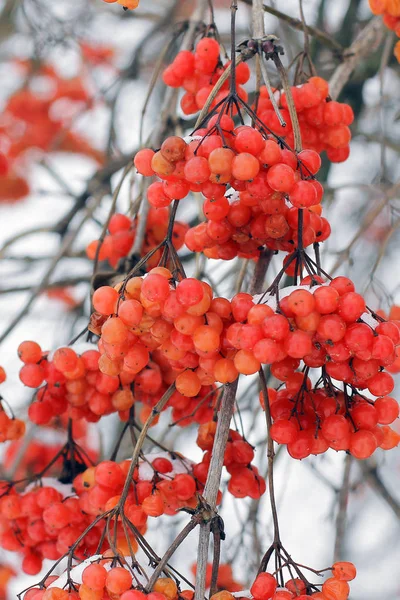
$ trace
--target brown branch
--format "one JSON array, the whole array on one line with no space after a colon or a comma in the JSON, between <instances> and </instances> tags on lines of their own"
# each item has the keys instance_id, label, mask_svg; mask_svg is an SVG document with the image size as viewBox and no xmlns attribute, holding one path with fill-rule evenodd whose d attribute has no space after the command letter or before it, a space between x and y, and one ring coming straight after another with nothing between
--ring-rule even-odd
<instances>
[{"instance_id":1,"label":"brown branch","mask_svg":"<svg viewBox=\"0 0 400 600\"><path fill-rule=\"evenodd\" d=\"M338 253L338 257L334 265L330 270L330 274L333 275L336 270L343 265L343 262L349 259L351 250L357 242L372 224L378 216L388 204L390 200L396 196L400 187L400 183L396 183L388 189L382 191L383 195L382 199L364 216L361 226L352 239L346 248Z\"/></svg>"},{"instance_id":2,"label":"brown branch","mask_svg":"<svg viewBox=\"0 0 400 600\"><path fill-rule=\"evenodd\" d=\"M174 541L167 550L154 570L150 579L146 587L147 591L150 592L161 573L174 553L181 544L196 526L201 522L202 518L202 514L200 512L193 516L191 520L177 536Z\"/></svg>"},{"instance_id":3,"label":"brown branch","mask_svg":"<svg viewBox=\"0 0 400 600\"><path fill-rule=\"evenodd\" d=\"M273 257L275 251L269 250L263 250L260 254L259 258L255 266L252 280L250 284L249 291L250 295L254 295L262 292L265 279L266 273Z\"/></svg>"},{"instance_id":4,"label":"brown branch","mask_svg":"<svg viewBox=\"0 0 400 600\"><path fill-rule=\"evenodd\" d=\"M45 289L50 290L56 288L73 286L82 283L87 283L91 280L89 275L81 275L83 276L69 277L48 283ZM31 291L34 286L29 285L23 286L4 288L0 288L0 295L14 293L18 293L22 292Z\"/></svg>"},{"instance_id":5,"label":"brown branch","mask_svg":"<svg viewBox=\"0 0 400 600\"><path fill-rule=\"evenodd\" d=\"M345 458L342 486L339 492L338 505L338 512L336 522L336 535L334 551L334 562L340 559L342 555L342 551L347 519L347 510L350 481L350 474L352 459L351 455L347 454Z\"/></svg>"},{"instance_id":6,"label":"brown branch","mask_svg":"<svg viewBox=\"0 0 400 600\"><path fill-rule=\"evenodd\" d=\"M286 99L292 125L294 137L294 150L299 153L302 149L302 144L300 128L298 117L287 73L278 54L275 52L272 57L280 77L283 89L286 95Z\"/></svg>"},{"instance_id":7,"label":"brown branch","mask_svg":"<svg viewBox=\"0 0 400 600\"><path fill-rule=\"evenodd\" d=\"M362 29L348 49L344 53L344 60L337 68L331 77L329 82L330 96L335 100L338 98L342 90L350 78L352 73L360 61L374 51L380 43L386 29L381 16L376 16Z\"/></svg>"},{"instance_id":8,"label":"brown branch","mask_svg":"<svg viewBox=\"0 0 400 600\"><path fill-rule=\"evenodd\" d=\"M397 499L394 498L384 484L376 466L369 460L364 461L358 461L358 464L364 476L369 484L374 490L386 503L391 509L398 519L400 519L400 505Z\"/></svg>"},{"instance_id":9,"label":"brown branch","mask_svg":"<svg viewBox=\"0 0 400 600\"><path fill-rule=\"evenodd\" d=\"M343 51L343 47L335 39L325 32L313 26L307 25L306 29L308 33L317 39L326 46L337 53L341 54ZM299 31L305 31L301 20L290 16L272 7L263 4L263 10L268 13L287 23L293 28ZM252 0L240 0L248 5L252 5Z\"/></svg>"},{"instance_id":10,"label":"brown branch","mask_svg":"<svg viewBox=\"0 0 400 600\"><path fill-rule=\"evenodd\" d=\"M225 450L228 439L230 423L234 410L238 380L234 382L226 385L225 390L221 404L208 474L203 496L210 509L210 520L201 522L200 529L197 559L197 565L195 589L195 600L203 600L206 586L205 582L208 559L209 542L211 527L211 520L214 515L221 476Z\"/></svg>"}]
</instances>

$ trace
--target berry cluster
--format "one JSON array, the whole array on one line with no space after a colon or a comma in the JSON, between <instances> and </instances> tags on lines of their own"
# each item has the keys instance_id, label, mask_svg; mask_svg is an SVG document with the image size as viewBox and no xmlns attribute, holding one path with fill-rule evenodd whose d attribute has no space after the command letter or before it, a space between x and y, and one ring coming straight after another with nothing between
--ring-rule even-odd
<instances>
[{"instance_id":1,"label":"berry cluster","mask_svg":"<svg viewBox=\"0 0 400 600\"><path fill-rule=\"evenodd\" d=\"M108 233L101 244L98 240L94 240L87 246L86 251L87 255L90 260L94 260L98 252L98 259L102 261L107 260L114 269L118 264L119 260L129 255L135 240L137 227L139 222L139 218L131 219L127 216L122 214L114 214L111 218L108 227ZM140 254L144 256L151 250L166 238L168 226L168 210L165 208L150 208L147 216L146 225L146 231ZM171 241L177 251L184 245L184 236L189 226L175 220L173 227L172 237ZM160 249L152 255L147 264L149 268L156 266L161 258L162 250Z\"/></svg>"},{"instance_id":2,"label":"berry cluster","mask_svg":"<svg viewBox=\"0 0 400 600\"><path fill-rule=\"evenodd\" d=\"M181 88L185 91L180 103L183 114L190 115L196 113L204 107L215 84L228 66L230 61L223 65L220 58L221 50L219 43L211 37L205 37L198 42L194 52L185 50L178 53L171 65L166 68L163 74L163 80L166 85L173 88ZM247 93L242 86L250 79L250 71L247 63L242 63L236 67L236 90L239 97L245 101L247 100ZM210 107L211 110L220 102L227 97L229 89L229 79L226 80Z\"/></svg>"},{"instance_id":3,"label":"berry cluster","mask_svg":"<svg viewBox=\"0 0 400 600\"><path fill-rule=\"evenodd\" d=\"M8 483L2 483L2 496L0 500L0 523L1 527L0 544L6 550L22 553L24 557L22 567L25 573L35 575L42 569L42 559L56 560L68 552L72 546L96 517L117 507L131 464L130 460L120 462L104 461L76 476L72 487L49 478L43 478L41 486L30 485L20 492ZM182 507L197 507L196 492L202 490L202 485L195 479L190 462L176 454L172 457L166 453L149 455L140 461L133 474L129 491L124 506L124 515L144 535L148 516L157 517L163 514L173 515ZM76 547L74 553L80 560L95 552L104 528L105 521L101 518L88 532ZM129 554L129 547L138 548L134 535L127 539L122 523L117 523L117 546L122 554ZM107 537L101 550L107 550Z\"/></svg>"},{"instance_id":4,"label":"berry cluster","mask_svg":"<svg viewBox=\"0 0 400 600\"><path fill-rule=\"evenodd\" d=\"M106 551L103 555L95 556L85 561L83 570L75 568L71 570L69 580L65 575L48 577L46 589L32 588L24 595L24 600L156 600L192 600L193 592L189 590L178 590L177 584L173 579L165 577L157 579L154 584L152 592L148 593L143 591L143 587L137 588L138 575L133 576L129 557L124 558L120 564L113 561L113 556Z\"/></svg>"},{"instance_id":5,"label":"berry cluster","mask_svg":"<svg viewBox=\"0 0 400 600\"><path fill-rule=\"evenodd\" d=\"M152 352L158 350L170 367L170 383L175 382L177 392L191 399L199 395L203 386L208 386L214 383L215 379L208 367L209 356L216 356L220 348L220 336L223 326L222 320L213 308L214 301L211 288L207 284L191 278L184 279L174 287L171 285L172 273L164 267L156 267L145 277L134 277L116 286L119 290L106 286L100 288L93 294L93 306L97 312L104 316L101 328L101 339L99 343L99 349L102 354L99 364L101 372L130 378L136 383L136 378L149 364Z\"/></svg>"},{"instance_id":6,"label":"berry cluster","mask_svg":"<svg viewBox=\"0 0 400 600\"><path fill-rule=\"evenodd\" d=\"M287 444L287 449L292 458L302 459L312 454L320 454L331 448L337 451L341 450L348 451L357 459L365 459L372 455L378 446L386 451L397 446L400 440L400 435L389 426L399 415L399 406L396 400L389 396L381 396L374 402L355 392L349 395L337 390L320 387L309 389L310 381L298 372L288 376L284 387L277 392L271 389L267 390L273 422L270 432L272 439L280 444ZM264 397L260 395L261 403L264 407Z\"/></svg>"},{"instance_id":7,"label":"berry cluster","mask_svg":"<svg viewBox=\"0 0 400 600\"><path fill-rule=\"evenodd\" d=\"M230 430L223 463L231 477L228 484L228 490L234 497L239 498L250 497L254 499L260 498L264 493L266 489L266 485L264 479L260 476L257 468L250 464L254 457L254 451L252 446L235 430ZM205 484L207 478L212 452L217 424L213 421L200 425L197 438L197 444L205 453L201 462L193 467L193 473L198 480Z\"/></svg>"},{"instance_id":8,"label":"berry cluster","mask_svg":"<svg viewBox=\"0 0 400 600\"><path fill-rule=\"evenodd\" d=\"M319 153L325 150L328 158L331 162L341 162L347 159L350 151L349 146L351 138L351 132L349 128L354 119L353 111L350 105L330 100L328 82L320 77L311 77L308 82L302 85L290 87L298 117L303 147L314 150ZM280 110L286 126L281 125L275 112L266 87L261 87L259 99L256 108L258 117L276 134L284 138L290 147L294 147L294 137L285 91L280 94L275 92Z\"/></svg>"},{"instance_id":9,"label":"berry cluster","mask_svg":"<svg viewBox=\"0 0 400 600\"><path fill-rule=\"evenodd\" d=\"M56 350L52 356L42 352L41 347L35 341L25 341L20 344L18 351L19 356L24 364L19 373L20 380L27 386L33 388L39 388L35 394L34 400L29 407L28 414L30 420L38 425L48 424L53 417L62 415L67 412L69 417L74 420L83 419L92 422L97 422L102 415L130 408L134 403L133 395L126 392L122 397L119 390L121 384L119 379L101 372L101 357L99 352L95 350L89 350L79 355L71 348L63 347Z\"/></svg>"},{"instance_id":10,"label":"berry cluster","mask_svg":"<svg viewBox=\"0 0 400 600\"><path fill-rule=\"evenodd\" d=\"M4 400L0 394L0 443L2 442L19 440L23 436L25 432L25 424L22 420L18 419L13 416L9 417L4 408L2 400ZM6 380L6 373L3 367L0 367L0 384Z\"/></svg>"},{"instance_id":11,"label":"berry cluster","mask_svg":"<svg viewBox=\"0 0 400 600\"><path fill-rule=\"evenodd\" d=\"M400 37L400 2L397 0L368 0L371 12L376 15L382 15L383 21L386 26L389 30L394 31L397 37ZM394 51L394 55L399 63L400 61L400 40L395 44Z\"/></svg>"},{"instance_id":12,"label":"berry cluster","mask_svg":"<svg viewBox=\"0 0 400 600\"><path fill-rule=\"evenodd\" d=\"M66 103L76 112L82 108L82 104L90 105L91 99L84 77L77 76L69 79L62 78L50 64L44 64L39 67L29 61L20 61L16 64L23 71L25 85L8 98L2 113L2 122L0 130L2 142L7 148L5 155L0 154L0 201L9 202L17 201L29 195L29 185L26 179L26 167L30 165L35 154L29 151L35 148L47 153L53 150L85 154L99 163L103 163L104 155L90 145L88 141L70 129L59 108ZM43 91L38 94L37 89ZM45 80L46 87L42 86Z\"/></svg>"},{"instance_id":13,"label":"berry cluster","mask_svg":"<svg viewBox=\"0 0 400 600\"><path fill-rule=\"evenodd\" d=\"M249 322L244 310L242 322L232 324L226 331L226 339L238 352L232 360L238 371L248 374L257 372L262 364L270 364L272 374L279 380L285 382L285 388L278 391L269 390L268 395L274 422L270 434L276 442L288 444L288 451L295 459L326 451L328 447L338 450L348 450L358 458L367 458L378 446L388 450L398 444L399 436L388 426L399 416L398 402L389 396L394 386L393 377L384 370L396 361L395 351L400 339L398 321L379 321L369 315L363 297L355 292L353 283L345 277L337 277L327 285L282 289L277 312L276 297L266 297L266 304L260 304L258 310L264 309L264 316L259 323ZM310 369L322 369L322 376L314 389L308 376ZM242 300L253 310L253 297L242 293ZM365 389L378 399L374 402L361 393ZM342 392L331 380L343 382ZM239 356L244 369L238 363ZM299 371L301 360L304 367Z\"/></svg>"},{"instance_id":14,"label":"berry cluster","mask_svg":"<svg viewBox=\"0 0 400 600\"><path fill-rule=\"evenodd\" d=\"M356 569L353 563L349 562L336 562L331 566L332 575L322 585L321 591L313 591L317 586L309 585L307 581L299 578L290 579L286 582L284 587L279 587L276 575L265 572L259 574L250 588L250 592L254 600L291 600L295 598L298 600L307 600L311 598L315 600L347 600L350 592L350 588L348 582L352 580L356 577Z\"/></svg>"},{"instance_id":15,"label":"berry cluster","mask_svg":"<svg viewBox=\"0 0 400 600\"><path fill-rule=\"evenodd\" d=\"M395 348L399 342L399 328L395 322L376 321L369 313L362 296L356 292L352 281L345 277L336 277L327 285L308 286L306 279L300 287L291 287L280 290L279 303L273 294L264 295L261 301L266 303L257 305L259 311L263 310L265 316L260 323L250 323L245 313L254 307L253 298L247 294L239 294L243 304L243 318L227 329L227 338L231 345L240 352L247 352L249 360L246 371L257 372L261 364L272 364L274 371L278 370L279 363L286 359L294 365L301 359L308 368L324 368L330 377L361 389L367 388L372 395L379 396L389 394L394 388L393 378L382 370L395 360Z\"/></svg>"},{"instance_id":16,"label":"berry cluster","mask_svg":"<svg viewBox=\"0 0 400 600\"><path fill-rule=\"evenodd\" d=\"M138 172L145 176L157 175L161 180L150 184L147 194L149 203L155 207L169 206L174 199L182 200L191 191L201 192L205 198L203 211L207 221L198 225L187 232L185 242L191 251L204 251L209 258L231 259L236 256L255 257L264 246L274 250L292 251L298 244L298 210L304 209L303 247L326 240L330 234L329 222L320 215L323 186L313 178L321 166L321 159L314 150L304 150L297 155L288 149L282 149L277 142L253 127L242 125L235 128L233 120L227 115L213 117L209 122L207 128L198 130L196 138L188 142L176 136L167 138L157 153L150 149L141 150L136 154L134 162Z\"/></svg>"},{"instance_id":17,"label":"berry cluster","mask_svg":"<svg viewBox=\"0 0 400 600\"><path fill-rule=\"evenodd\" d=\"M38 389L28 410L28 418L37 425L46 425L55 417L69 416L75 423L82 419L93 423L98 421L102 416L117 412L122 420L127 421L129 417L129 410L134 404L140 402L143 406L140 412L140 420L145 421L170 384L174 382L177 373L173 369L170 362L163 352L166 348L155 349L150 353L148 362L137 372L127 369L121 370L118 366L121 356L121 349L117 343L109 345L101 340L99 346L102 353L96 350L88 350L79 355L71 348L66 347L57 349L51 358L43 352L37 342L25 341L18 348L20 359L25 363L20 372L20 379L26 386ZM172 407L172 419L178 426L186 426L193 422L202 423L212 418L213 405L216 399L216 390L208 384L203 384L193 396L186 396L175 390L165 408ZM99 320L97 316L97 327L90 326L94 332L100 334ZM103 292L99 292L95 294L96 303ZM100 323L104 322L106 317L100 317ZM148 325L154 325L153 321L147 320ZM136 340L133 334L128 339Z\"/></svg>"},{"instance_id":18,"label":"berry cluster","mask_svg":"<svg viewBox=\"0 0 400 600\"><path fill-rule=\"evenodd\" d=\"M124 506L124 511L126 515L133 524L144 532L148 516L157 517L164 514L173 515L184 506L194 508L197 504L196 491L201 488L192 472L192 465L188 460L175 453L173 457L164 452L146 456L146 462L140 461L132 477L132 485ZM128 459L119 464L112 461L103 461L95 467L91 467L74 479L74 487L78 494L83 513L96 516L117 506L131 463Z\"/></svg>"}]
</instances>

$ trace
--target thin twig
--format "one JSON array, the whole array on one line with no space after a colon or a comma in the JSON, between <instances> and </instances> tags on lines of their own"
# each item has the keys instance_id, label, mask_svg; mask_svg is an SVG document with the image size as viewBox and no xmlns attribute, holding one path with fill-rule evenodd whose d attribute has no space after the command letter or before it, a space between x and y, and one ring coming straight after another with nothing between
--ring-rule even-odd
<instances>
[{"instance_id":1,"label":"thin twig","mask_svg":"<svg viewBox=\"0 0 400 600\"><path fill-rule=\"evenodd\" d=\"M352 73L361 59L366 57L378 47L386 29L381 16L375 16L357 36L354 41L344 53L344 60L337 68L331 77L329 83L330 95L332 99L336 100L349 79Z\"/></svg>"},{"instance_id":2,"label":"thin twig","mask_svg":"<svg viewBox=\"0 0 400 600\"><path fill-rule=\"evenodd\" d=\"M214 512L219 488L226 445L228 440L230 424L234 409L238 380L226 386L221 404L208 475L203 495L205 500L210 507L211 517ZM197 563L195 590L195 600L203 600L205 595L206 583L205 583L208 558L209 542L211 526L210 521L201 523L200 528Z\"/></svg>"},{"instance_id":3,"label":"thin twig","mask_svg":"<svg viewBox=\"0 0 400 600\"><path fill-rule=\"evenodd\" d=\"M335 39L325 32L313 26L307 25L307 32L318 40L323 44L339 54L343 52L343 47ZM289 24L293 28L300 31L303 31L303 24L301 20L290 16L280 11L273 7L263 4L263 10L268 13ZM252 5L252 0L242 0L245 4Z\"/></svg>"},{"instance_id":4,"label":"thin twig","mask_svg":"<svg viewBox=\"0 0 400 600\"><path fill-rule=\"evenodd\" d=\"M338 500L338 511L336 521L336 535L334 551L334 562L338 560L342 557L342 551L346 528L347 516L347 509L350 481L350 474L352 459L351 455L347 454L345 458L344 467L343 478Z\"/></svg>"}]
</instances>

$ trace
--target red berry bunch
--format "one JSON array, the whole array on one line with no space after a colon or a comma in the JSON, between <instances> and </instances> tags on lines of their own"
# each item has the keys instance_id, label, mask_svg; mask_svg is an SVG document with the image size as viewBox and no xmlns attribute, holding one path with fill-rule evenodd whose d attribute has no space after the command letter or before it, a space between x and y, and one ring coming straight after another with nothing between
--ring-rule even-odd
<instances>
[{"instance_id":1,"label":"red berry bunch","mask_svg":"<svg viewBox=\"0 0 400 600\"><path fill-rule=\"evenodd\" d=\"M189 229L185 237L185 245L193 252L203 252L206 257L214 259L231 260L237 256L250 259L258 257L262 249L280 250L289 252L299 244L298 230L299 208L288 206L280 194L275 193L273 197L261 199L257 205L249 207L243 199L244 194L240 192L238 200L223 198L223 203L205 201L204 206L211 205L211 209L203 208L207 215L207 220ZM317 205L303 209L303 221L305 225L302 234L302 243L304 248L314 243L325 241L329 236L331 231L329 223L321 214L321 205ZM219 207L227 201L227 215L221 219L216 218Z\"/></svg>"},{"instance_id":2,"label":"red berry bunch","mask_svg":"<svg viewBox=\"0 0 400 600\"><path fill-rule=\"evenodd\" d=\"M243 125L235 128L233 120L227 115L212 117L205 129L198 130L196 138L188 142L177 136L168 137L157 152L150 149L143 149L137 153L134 160L137 170L144 176L157 175L161 180L150 184L147 193L148 201L154 207L166 207L174 200L182 200L192 191L201 192L205 198L203 211L207 221L186 232L185 243L191 251L204 251L208 257L230 259L238 255L248 257L258 256L260 248L267 247L276 250L292 251L298 244L298 210L304 209L303 247L326 240L330 233L329 222L321 216L322 185L314 178L322 163L319 156L314 150L304 150L297 155L288 149L282 149L276 141L252 127ZM228 186L231 193L225 193Z\"/></svg>"},{"instance_id":3,"label":"red berry bunch","mask_svg":"<svg viewBox=\"0 0 400 600\"><path fill-rule=\"evenodd\" d=\"M81 564L71 570L69 580L66 574L60 576L48 578L49 583L44 591L34 587L25 594L24 600L113 600L117 599L122 600L176 600L180 598L187 600L192 600L193 592L189 590L180 591L173 579L165 577L157 579L150 594L143 592L142 588L136 589L138 575L133 579L130 563L130 557L126 556L121 563L115 563L110 553L106 552L104 554L94 556L84 562L84 570Z\"/></svg>"},{"instance_id":4,"label":"red berry bunch","mask_svg":"<svg viewBox=\"0 0 400 600\"><path fill-rule=\"evenodd\" d=\"M298 117L303 147L320 153L325 150L328 158L332 162L341 162L347 159L350 151L349 146L351 138L351 132L349 128L354 119L353 111L349 104L332 101L329 97L329 91L328 82L320 77L311 77L306 84L290 87ZM285 128L280 124L266 88L261 86L259 101L256 108L259 118L276 134L284 138L290 147L294 147L294 138L291 121L287 105L286 93L275 92L281 113L286 123Z\"/></svg>"},{"instance_id":5,"label":"red berry bunch","mask_svg":"<svg viewBox=\"0 0 400 600\"><path fill-rule=\"evenodd\" d=\"M197 397L203 385L211 385L216 379L208 372L207 363L209 356L217 356L220 349L220 336L223 326L222 318L213 310L213 297L211 288L207 284L192 278L184 279L173 287L171 271L162 267L156 267L145 277L134 277L116 287L120 290L107 286L100 287L93 295L93 304L96 311L106 317L100 329L101 337L99 348L102 355L99 364L101 372L135 380L150 363L150 352L160 351L175 372L175 378L168 383L175 383L177 391L190 398Z\"/></svg>"},{"instance_id":6,"label":"red berry bunch","mask_svg":"<svg viewBox=\"0 0 400 600\"><path fill-rule=\"evenodd\" d=\"M394 323L400 330L400 306L393 305L390 309L389 314L387 314L382 310L377 311L378 316L389 322ZM386 370L392 374L396 374L400 372L400 345L396 345L395 350L395 360L391 364L386 366ZM391 327L390 325L386 327Z\"/></svg>"},{"instance_id":7,"label":"red berry bunch","mask_svg":"<svg viewBox=\"0 0 400 600\"><path fill-rule=\"evenodd\" d=\"M0 394L0 443L2 442L19 440L23 436L25 432L25 424L22 420L18 419L13 416L9 417L4 408L2 401L2 397ZM3 367L0 367L0 384L6 380L6 373Z\"/></svg>"},{"instance_id":8,"label":"red berry bunch","mask_svg":"<svg viewBox=\"0 0 400 600\"><path fill-rule=\"evenodd\" d=\"M128 369L118 370L115 366L121 358L121 349L118 344L108 345L102 339L99 344L102 353L96 350L87 350L80 355L70 348L58 348L51 359L43 354L38 343L26 341L19 346L19 354L25 365L20 372L20 380L29 387L38 387L28 413L29 419L37 425L46 425L55 417L69 416L76 425L82 419L91 422L97 422L102 416L117 412L122 421L128 421L130 408L136 403L143 403L140 418L144 423L153 408L176 378L178 372L191 363L180 362L171 356L178 356L178 350L165 354L165 347L153 350L149 355L149 360L138 373ZM178 425L184 427L194 422L201 423L211 419L216 398L216 391L209 383L200 386L197 393L191 396L184 395L177 390L173 393L166 406L172 408L172 420ZM72 370L70 361L67 365L64 361L66 356L75 365ZM28 350L34 348L37 355L29 355ZM40 455L42 461L47 454L46 452ZM95 330L101 334L101 327ZM187 354L180 353L181 359ZM95 295L97 301L101 293ZM203 380L211 380L204 375ZM133 335L128 339L137 339ZM32 359L39 362L27 362ZM126 315L124 307L122 313Z\"/></svg>"},{"instance_id":9,"label":"red berry bunch","mask_svg":"<svg viewBox=\"0 0 400 600\"><path fill-rule=\"evenodd\" d=\"M400 37L400 4L398 0L369 0L369 6L372 13L376 15L382 15L383 21L388 29L394 31L397 37ZM395 45L394 50L394 54L398 62L400 62L400 40Z\"/></svg>"},{"instance_id":10,"label":"red berry bunch","mask_svg":"<svg viewBox=\"0 0 400 600\"><path fill-rule=\"evenodd\" d=\"M254 457L254 451L252 446L235 430L229 430L229 437L224 456L224 465L231 476L228 485L228 491L237 498L250 497L257 500L266 491L266 485L264 479L260 476L257 468L250 464ZM197 438L197 444L205 453L201 462L193 467L193 473L199 481L205 484L207 477L212 454L215 434L217 425L215 421L211 421L200 426Z\"/></svg>"},{"instance_id":11,"label":"red berry bunch","mask_svg":"<svg viewBox=\"0 0 400 600\"><path fill-rule=\"evenodd\" d=\"M257 305L261 315L261 307L265 314L261 323L249 323L246 313L254 306L253 298L247 294L239 294L234 300L241 298L244 308L240 322L232 324L226 331L227 342L239 351L233 359L239 372L243 372L237 359L243 352L248 359L244 365L245 371L257 372L261 364L276 364L287 358L295 366L296 361L303 360L305 366L311 368L324 367L328 376L360 389L367 389L374 397L390 394L394 387L393 377L383 370L395 361L395 349L400 339L396 323L376 321L369 313L363 297L355 291L353 282L345 277L336 277L327 285L305 286L280 290L280 300L277 306L275 296L264 294L264 305Z\"/></svg>"},{"instance_id":12,"label":"red berry bunch","mask_svg":"<svg viewBox=\"0 0 400 600\"><path fill-rule=\"evenodd\" d=\"M205 37L198 42L194 52L185 50L178 53L171 65L166 68L163 74L163 80L166 85L173 88L182 88L185 92L181 100L181 108L184 114L188 115L196 113L203 108L215 84L229 65L230 61L223 65L220 58L221 50L219 43L211 37ZM240 98L247 102L247 93L242 86L250 79L250 71L247 63L242 63L236 67L236 90ZM223 85L210 106L211 110L229 94L229 78Z\"/></svg>"},{"instance_id":13,"label":"red berry bunch","mask_svg":"<svg viewBox=\"0 0 400 600\"><path fill-rule=\"evenodd\" d=\"M120 260L129 255L135 240L139 218L131 219L127 216L122 214L114 214L111 218L108 227L108 233L105 237L102 244L97 240L92 241L86 248L87 257L93 261L98 253L98 259L102 261L107 260L114 269ZM146 231L143 244L140 253L141 257L145 255L151 250L165 239L167 233L168 223L168 210L165 208L155 208L151 207L148 213L146 224ZM176 220L173 227L172 242L177 251L184 245L184 236L189 226ZM150 258L146 265L150 268L156 266L161 258L162 250L160 249Z\"/></svg>"},{"instance_id":14,"label":"red berry bunch","mask_svg":"<svg viewBox=\"0 0 400 600\"><path fill-rule=\"evenodd\" d=\"M2 483L2 495L0 501L0 521L1 525L0 546L6 550L20 553L23 557L22 568L25 573L34 575L40 572L43 558L54 560L59 558L77 538L90 523L90 517L83 514L77 498L71 497L71 486L62 484L50 478L44 478L41 486L36 487L28 486L23 492L19 493L5 482ZM97 540L93 540L93 545L97 545Z\"/></svg>"},{"instance_id":15,"label":"red berry bunch","mask_svg":"<svg viewBox=\"0 0 400 600\"><path fill-rule=\"evenodd\" d=\"M184 506L196 507L197 503L196 494L197 490L202 490L202 486L196 481L190 461L177 454L173 458L166 452L146 456L147 462L141 461L133 474L131 488L124 506L125 513L132 523L144 532L148 516L157 517L163 514L173 515ZM96 516L117 506L131 463L129 459L118 464L112 461L103 461L95 467L91 467L74 479L74 487L78 494L81 507L84 513Z\"/></svg>"},{"instance_id":16,"label":"red berry bunch","mask_svg":"<svg viewBox=\"0 0 400 600\"><path fill-rule=\"evenodd\" d=\"M32 403L29 407L28 414L30 420L38 425L48 424L54 416L59 416L65 413L73 420L84 419L91 422L96 422L104 415L129 409L134 404L134 398L129 389L120 390L121 382L119 378L101 372L101 354L95 350L89 350L79 355L71 347L63 347L56 350L52 355L44 354L37 342L25 341L20 344L18 351L21 360L25 363L19 372L20 380L28 387L39 388L36 392Z\"/></svg>"},{"instance_id":17,"label":"red berry bunch","mask_svg":"<svg viewBox=\"0 0 400 600\"><path fill-rule=\"evenodd\" d=\"M117 506L131 465L129 460L120 463L104 461L80 474L74 479L73 486L62 484L50 478L44 478L41 486L29 486L19 493L6 483L2 484L2 496L0 500L0 523L1 527L0 544L6 550L22 553L24 557L22 568L28 574L37 574L41 569L43 559L56 560L68 552L70 547L93 521L94 517L101 515ZM148 516L157 517L163 514L174 515L182 506L195 508L197 504L196 491L202 491L202 484L195 479L190 462L176 454L172 457L167 453L148 455L145 460L141 460L133 475L124 510L127 519L144 535ZM105 524L105 520L99 520L81 541L74 554L82 559L95 552ZM122 524L117 522L117 546L123 554L129 554L129 544L137 549L137 543L134 537L127 540ZM109 546L106 540L103 545L105 551Z\"/></svg>"},{"instance_id":18,"label":"red berry bunch","mask_svg":"<svg viewBox=\"0 0 400 600\"><path fill-rule=\"evenodd\" d=\"M250 589L250 592L254 600L291 600L295 598L299 600L306 600L309 598L316 600L347 600L350 592L350 588L348 582L352 580L356 577L356 569L353 563L349 562L335 562L332 567L332 576L323 583L321 592L310 591L316 586L309 586L305 580L298 578L290 579L286 582L284 587L279 587L276 576L266 572L260 573L256 578Z\"/></svg>"},{"instance_id":19,"label":"red berry bunch","mask_svg":"<svg viewBox=\"0 0 400 600\"><path fill-rule=\"evenodd\" d=\"M356 393L348 397L341 391L320 387L311 389L311 383L301 372L294 372L287 377L284 387L278 390L268 389L268 398L273 422L270 433L273 440L280 444L285 444L291 457L297 459L302 459L312 454L320 454L329 449L348 451L357 459L369 458L378 447L387 450L396 447L400 440L400 435L388 426L399 416L399 406L396 400L389 396L380 397L374 402ZM260 393L260 402L264 408L264 396ZM282 369L284 365L277 365Z\"/></svg>"}]
</instances>

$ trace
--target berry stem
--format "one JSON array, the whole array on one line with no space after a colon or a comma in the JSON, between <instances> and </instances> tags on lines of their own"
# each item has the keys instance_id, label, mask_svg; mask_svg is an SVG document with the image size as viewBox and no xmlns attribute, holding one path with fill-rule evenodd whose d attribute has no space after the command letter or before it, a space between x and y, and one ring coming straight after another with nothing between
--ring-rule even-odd
<instances>
[{"instance_id":1,"label":"berry stem","mask_svg":"<svg viewBox=\"0 0 400 600\"><path fill-rule=\"evenodd\" d=\"M187 525L181 530L158 563L151 576L146 587L146 591L149 593L170 559L177 549L194 529L199 525L203 518L201 512L194 515Z\"/></svg>"},{"instance_id":2,"label":"berry stem","mask_svg":"<svg viewBox=\"0 0 400 600\"><path fill-rule=\"evenodd\" d=\"M342 485L339 492L338 505L338 512L336 520L336 536L334 550L334 562L339 561L342 554L344 537L346 531L347 511L347 507L349 494L350 480L350 475L352 460L351 454L345 455Z\"/></svg>"},{"instance_id":3,"label":"berry stem","mask_svg":"<svg viewBox=\"0 0 400 600\"><path fill-rule=\"evenodd\" d=\"M155 418L163 409L174 392L175 390L175 384L172 384L153 408L149 416L144 424L141 432L138 437L137 442L132 455L130 467L126 479L125 483L118 506L123 513L125 503L130 489L132 477L144 442L149 428Z\"/></svg>"},{"instance_id":4,"label":"berry stem","mask_svg":"<svg viewBox=\"0 0 400 600\"><path fill-rule=\"evenodd\" d=\"M236 13L238 9L237 0L232 0L230 9L231 11L231 67L230 90L230 94L235 96L236 92L236 66L235 62L236 48Z\"/></svg>"},{"instance_id":5,"label":"berry stem","mask_svg":"<svg viewBox=\"0 0 400 600\"><path fill-rule=\"evenodd\" d=\"M281 81L284 92L285 91L289 113L291 119L294 137L295 152L297 153L302 150L302 145L300 129L297 113L295 106L287 73L277 52L272 53L272 59L274 62L278 71Z\"/></svg>"},{"instance_id":6,"label":"berry stem","mask_svg":"<svg viewBox=\"0 0 400 600\"><path fill-rule=\"evenodd\" d=\"M249 291L250 294L253 295L261 293L264 283L266 274L275 251L266 249L261 252L259 258L255 266L252 280L250 284Z\"/></svg>"},{"instance_id":7,"label":"berry stem","mask_svg":"<svg viewBox=\"0 0 400 600\"><path fill-rule=\"evenodd\" d=\"M194 600L204 600L206 585L206 572L208 560L209 542L211 530L211 520L215 513L216 502L219 488L226 445L228 440L230 424L234 409L238 383L238 379L232 383L226 385L224 394L222 400L212 452L210 465L203 495L206 502L209 506L210 512L210 517L208 521L203 520L200 525L200 529L197 559L198 561L196 574L195 593Z\"/></svg>"},{"instance_id":8,"label":"berry stem","mask_svg":"<svg viewBox=\"0 0 400 600\"><path fill-rule=\"evenodd\" d=\"M270 435L270 430L272 423L266 378L262 367L259 372L259 377L261 385L261 390L264 398L265 414L267 426L268 444L267 443L268 466L268 482L270 501L273 521L274 529L274 545L281 544L280 538L278 517L276 504L274 484L274 480L273 463L275 454L273 441ZM261 565L263 565L266 557L266 554L262 561Z\"/></svg>"}]
</instances>

